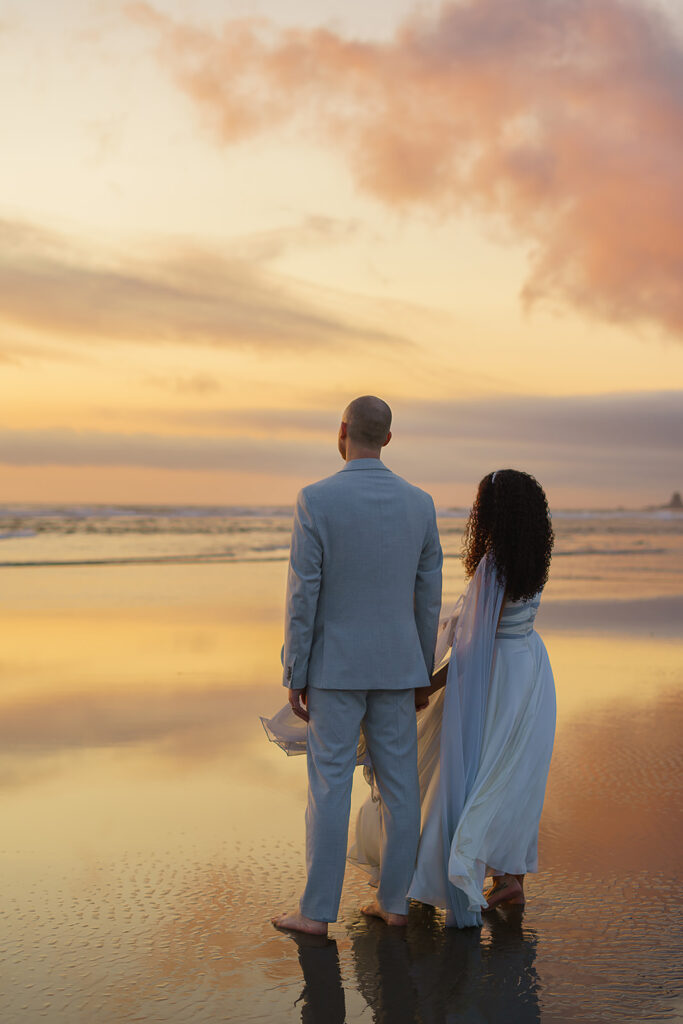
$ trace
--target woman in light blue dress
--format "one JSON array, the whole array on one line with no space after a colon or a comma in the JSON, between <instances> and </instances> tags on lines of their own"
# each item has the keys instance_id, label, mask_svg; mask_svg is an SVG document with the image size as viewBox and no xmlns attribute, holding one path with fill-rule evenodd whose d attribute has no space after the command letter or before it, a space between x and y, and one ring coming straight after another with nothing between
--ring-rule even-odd
<instances>
[{"instance_id":1,"label":"woman in light blue dress","mask_svg":"<svg viewBox=\"0 0 683 1024\"><path fill-rule=\"evenodd\" d=\"M543 642L533 627L549 568L553 535L545 493L532 476L515 470L500 470L483 478L465 530L464 563L470 584L451 615L443 617L437 648L437 668L430 689L416 692L416 705L431 701L418 720L418 746L422 816L421 841L409 897L447 910L447 924L462 927L481 923L481 912L503 902L524 903L524 875L538 870L538 832L554 738L556 706L553 676ZM370 797L359 811L355 841L348 858L374 876L380 850L381 806ZM484 895L483 886L487 875L494 879Z\"/></svg>"}]
</instances>

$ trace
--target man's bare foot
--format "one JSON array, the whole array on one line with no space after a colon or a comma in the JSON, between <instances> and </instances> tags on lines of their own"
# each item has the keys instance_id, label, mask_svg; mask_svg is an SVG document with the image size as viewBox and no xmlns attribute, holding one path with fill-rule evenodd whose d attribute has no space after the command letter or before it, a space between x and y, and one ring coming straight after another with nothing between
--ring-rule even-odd
<instances>
[{"instance_id":1,"label":"man's bare foot","mask_svg":"<svg viewBox=\"0 0 683 1024\"><path fill-rule=\"evenodd\" d=\"M366 915L381 918L387 925L394 926L406 926L408 919L407 915L402 915L390 913L384 910L375 899L372 903L362 907L361 912Z\"/></svg>"},{"instance_id":2,"label":"man's bare foot","mask_svg":"<svg viewBox=\"0 0 683 1024\"><path fill-rule=\"evenodd\" d=\"M516 876L510 875L503 875L495 878L492 886L484 892L484 897L487 901L488 907L483 909L492 910L501 903L520 905L524 904L524 894L522 885Z\"/></svg>"},{"instance_id":3,"label":"man's bare foot","mask_svg":"<svg viewBox=\"0 0 683 1024\"><path fill-rule=\"evenodd\" d=\"M298 911L294 912L284 913L277 915L271 919L272 923L276 928L292 930L314 935L319 935L326 936L328 931L328 923L307 918Z\"/></svg>"}]
</instances>

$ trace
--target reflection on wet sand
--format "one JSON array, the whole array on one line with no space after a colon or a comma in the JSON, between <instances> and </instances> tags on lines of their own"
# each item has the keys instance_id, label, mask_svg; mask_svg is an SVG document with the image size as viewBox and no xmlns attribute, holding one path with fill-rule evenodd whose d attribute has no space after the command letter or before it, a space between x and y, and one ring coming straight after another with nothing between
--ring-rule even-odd
<instances>
[{"instance_id":1,"label":"reflection on wet sand","mask_svg":"<svg viewBox=\"0 0 683 1024\"><path fill-rule=\"evenodd\" d=\"M346 1009L337 942L333 939L301 935L295 937L304 984L300 999L302 1024L344 1024L346 1017Z\"/></svg>"},{"instance_id":2,"label":"reflection on wet sand","mask_svg":"<svg viewBox=\"0 0 683 1024\"><path fill-rule=\"evenodd\" d=\"M282 568L166 566L163 577L130 567L95 573L28 571L1 595L3 688L0 697L0 858L0 1016L8 1022L47 1019L53 1024L100 1020L208 1024L223 1021L323 1022L371 1020L383 1024L497 1021L554 1024L676 1019L680 987L676 972L681 931L675 876L677 852L683 844L680 738L683 714L681 641L619 631L582 633L577 610L572 633L545 633L558 684L558 733L540 836L541 873L530 880L525 914L495 911L478 931L445 931L440 914L413 905L406 931L394 932L357 912L368 893L363 875L349 871L339 920L327 945L295 943L270 927L270 914L291 906L302 888L305 764L267 744L257 714L272 714L285 699L276 679L281 635ZM353 801L363 800L365 784L359 775Z\"/></svg>"},{"instance_id":3,"label":"reflection on wet sand","mask_svg":"<svg viewBox=\"0 0 683 1024\"><path fill-rule=\"evenodd\" d=\"M463 1022L504 1021L508 1024L537 1024L541 1019L535 962L537 938L533 931L523 927L521 910L513 909L490 916L480 935L479 929L456 930L444 928L442 915L432 909L415 904L411 909L408 929L387 929L379 921L360 919L346 926L356 986L372 1014L373 1024L442 1024L455 1019ZM304 983L300 999L302 1024L344 1024L347 1018L339 947L335 940L290 934L296 946Z\"/></svg>"},{"instance_id":4,"label":"reflection on wet sand","mask_svg":"<svg viewBox=\"0 0 683 1024\"><path fill-rule=\"evenodd\" d=\"M481 929L444 929L442 915L432 909L415 904L411 910L409 926L404 933L385 928L378 922L360 923L350 929L353 960L361 993L372 1010L374 1024L415 1024L426 1019L432 1024L443 1024L454 1019L465 1022L504 1021L508 1024L534 1024L539 1021L538 980L534 966L536 942L534 931L522 928L522 914L518 911L500 912L490 916Z\"/></svg>"}]
</instances>

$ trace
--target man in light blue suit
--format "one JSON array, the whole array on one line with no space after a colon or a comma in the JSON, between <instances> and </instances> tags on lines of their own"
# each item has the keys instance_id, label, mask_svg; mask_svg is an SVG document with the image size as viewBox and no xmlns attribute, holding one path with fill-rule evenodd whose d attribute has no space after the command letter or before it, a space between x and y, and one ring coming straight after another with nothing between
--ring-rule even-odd
<instances>
[{"instance_id":1,"label":"man in light blue suit","mask_svg":"<svg viewBox=\"0 0 683 1024\"><path fill-rule=\"evenodd\" d=\"M363 910L393 925L405 924L408 907L407 894L415 863L420 822L414 689L429 685L440 611L442 555L432 497L391 472L380 459L381 450L391 439L391 409L375 396L362 396L346 407L339 431L338 446L346 464L339 473L304 488L298 496L292 537L287 596L283 677L295 713L308 722L307 752L309 791L306 819L307 883L297 911L272 918L276 926L323 935L337 917L345 866L353 773L362 724L381 797L382 819L381 867L377 899Z\"/></svg>"}]
</instances>

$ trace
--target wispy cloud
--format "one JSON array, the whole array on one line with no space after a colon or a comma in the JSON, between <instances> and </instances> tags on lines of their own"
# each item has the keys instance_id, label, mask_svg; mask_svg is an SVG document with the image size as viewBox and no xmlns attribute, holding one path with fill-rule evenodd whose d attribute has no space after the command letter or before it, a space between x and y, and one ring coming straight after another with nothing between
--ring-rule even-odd
<instances>
[{"instance_id":1,"label":"wispy cloud","mask_svg":"<svg viewBox=\"0 0 683 1024\"><path fill-rule=\"evenodd\" d=\"M82 351L75 351L66 346L57 347L50 343L50 339L46 339L43 344L36 344L15 336L11 341L0 338L0 363L20 367L41 362L88 363L89 359L88 355Z\"/></svg>"},{"instance_id":2,"label":"wispy cloud","mask_svg":"<svg viewBox=\"0 0 683 1024\"><path fill-rule=\"evenodd\" d=\"M293 225L255 232L233 242L230 248L237 258L256 262L261 265L283 255L294 249L299 250L303 248L311 249L352 240L362 232L360 226L356 221L317 214L304 217L302 221Z\"/></svg>"},{"instance_id":3,"label":"wispy cloud","mask_svg":"<svg viewBox=\"0 0 683 1024\"><path fill-rule=\"evenodd\" d=\"M683 191L679 185L683 154L683 46L676 31L653 6L634 0L474 0L443 3L436 15L419 13L402 25L390 43L357 42L329 30L286 30L254 18L228 21L219 34L174 21L144 2L129 5L130 15L156 32L163 60L224 143L231 144L290 121L307 126L346 155L360 187L389 204L430 203L446 209L476 208L530 246L530 271L522 294L528 304L551 295L612 321L645 321L683 336Z\"/></svg>"},{"instance_id":4,"label":"wispy cloud","mask_svg":"<svg viewBox=\"0 0 683 1024\"><path fill-rule=\"evenodd\" d=\"M185 435L164 435L149 433L125 433L70 429L42 430L19 430L0 430L0 462L10 465L105 466L145 467L195 471L216 470L267 473L274 475L287 475L309 465L313 471L324 472L326 457L325 447L314 441L288 448L287 441L250 438Z\"/></svg>"},{"instance_id":5,"label":"wispy cloud","mask_svg":"<svg viewBox=\"0 0 683 1024\"><path fill-rule=\"evenodd\" d=\"M50 338L60 335L76 340L160 343L197 343L228 348L247 346L260 348L323 349L343 341L351 345L367 343L406 345L406 340L365 323L327 311L323 304L298 294L291 284L262 266L275 247L292 244L293 228L285 238L252 239L241 244L245 251L223 255L199 246L167 244L162 253L149 254L145 260L117 259L99 254L85 256L70 239L25 223L0 221L0 315L5 324L38 332ZM328 224L304 224L298 236L308 238L312 231L317 238L336 229Z\"/></svg>"},{"instance_id":6,"label":"wispy cloud","mask_svg":"<svg viewBox=\"0 0 683 1024\"><path fill-rule=\"evenodd\" d=\"M145 379L144 383L164 391L180 395L187 394L204 395L220 391L221 387L220 381L215 377L209 374L192 374L183 376L150 376Z\"/></svg>"}]
</instances>

